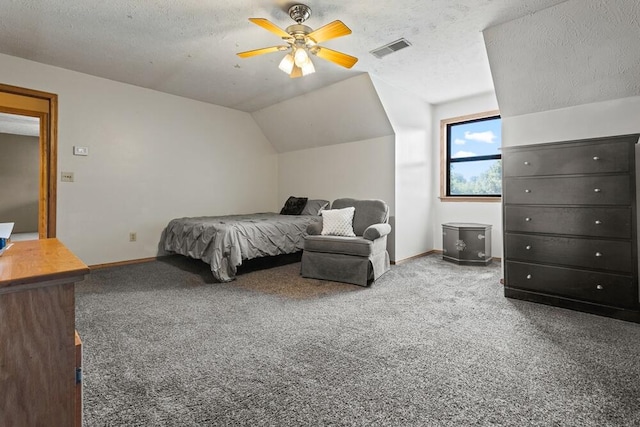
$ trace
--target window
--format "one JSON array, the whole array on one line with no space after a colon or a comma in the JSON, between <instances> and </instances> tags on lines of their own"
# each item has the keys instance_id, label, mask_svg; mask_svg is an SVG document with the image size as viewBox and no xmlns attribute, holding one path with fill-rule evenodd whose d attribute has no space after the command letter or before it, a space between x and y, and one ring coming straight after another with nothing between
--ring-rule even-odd
<instances>
[{"instance_id":1,"label":"window","mask_svg":"<svg viewBox=\"0 0 640 427\"><path fill-rule=\"evenodd\" d=\"M500 201L502 189L501 170L501 121L498 110L474 115L441 120L441 200L446 201Z\"/></svg>"}]
</instances>

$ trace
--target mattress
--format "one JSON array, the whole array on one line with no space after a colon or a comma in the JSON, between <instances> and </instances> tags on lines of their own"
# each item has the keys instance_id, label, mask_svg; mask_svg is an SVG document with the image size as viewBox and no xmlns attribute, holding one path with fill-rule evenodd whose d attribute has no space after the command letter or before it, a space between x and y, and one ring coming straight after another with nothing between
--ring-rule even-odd
<instances>
[{"instance_id":1,"label":"mattress","mask_svg":"<svg viewBox=\"0 0 640 427\"><path fill-rule=\"evenodd\" d=\"M252 214L220 216L186 217L171 220L164 231L160 245L166 252L179 254L204 261L211 266L211 270L215 279L222 282L232 281L242 261L262 257L294 253L302 250L308 225L322 220L320 216L304 215L282 215L275 213L256 213Z\"/></svg>"}]
</instances>

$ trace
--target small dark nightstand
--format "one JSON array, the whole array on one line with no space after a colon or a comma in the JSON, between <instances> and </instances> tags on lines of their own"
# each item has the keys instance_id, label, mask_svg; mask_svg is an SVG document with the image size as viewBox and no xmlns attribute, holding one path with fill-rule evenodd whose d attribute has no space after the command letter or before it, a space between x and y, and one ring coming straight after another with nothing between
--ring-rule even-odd
<instances>
[{"instance_id":1,"label":"small dark nightstand","mask_svg":"<svg viewBox=\"0 0 640 427\"><path fill-rule=\"evenodd\" d=\"M443 260L455 263L461 265L477 265L486 266L492 262L491 247L491 230L492 226L487 224L467 223L446 223L442 224L443 230Z\"/></svg>"}]
</instances>

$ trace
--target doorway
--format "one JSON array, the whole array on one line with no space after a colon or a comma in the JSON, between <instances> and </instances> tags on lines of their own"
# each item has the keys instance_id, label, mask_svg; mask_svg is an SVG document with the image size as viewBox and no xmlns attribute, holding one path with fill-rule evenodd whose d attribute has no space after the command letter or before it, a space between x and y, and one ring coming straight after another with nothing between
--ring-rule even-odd
<instances>
[{"instance_id":1,"label":"doorway","mask_svg":"<svg viewBox=\"0 0 640 427\"><path fill-rule=\"evenodd\" d=\"M57 148L57 95L50 93L12 86L0 84L0 113L29 118L37 118L39 122L38 153L38 195L37 234L40 239L56 236ZM11 158L7 159L2 156L2 162L12 162Z\"/></svg>"}]
</instances>

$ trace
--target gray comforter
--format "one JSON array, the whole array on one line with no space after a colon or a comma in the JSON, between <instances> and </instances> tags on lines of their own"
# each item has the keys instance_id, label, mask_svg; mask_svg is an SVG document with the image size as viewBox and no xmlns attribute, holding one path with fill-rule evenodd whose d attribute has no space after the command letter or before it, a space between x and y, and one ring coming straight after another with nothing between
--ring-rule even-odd
<instances>
[{"instance_id":1,"label":"gray comforter","mask_svg":"<svg viewBox=\"0 0 640 427\"><path fill-rule=\"evenodd\" d=\"M321 217L305 215L300 216L271 213L258 213L254 214L208 217L192 217L172 219L162 235L161 247L170 253L176 253L202 260L210 265L214 278L222 282L234 280L238 266L245 260L261 257L292 253L302 250L307 226L312 223L321 221Z\"/></svg>"}]
</instances>

